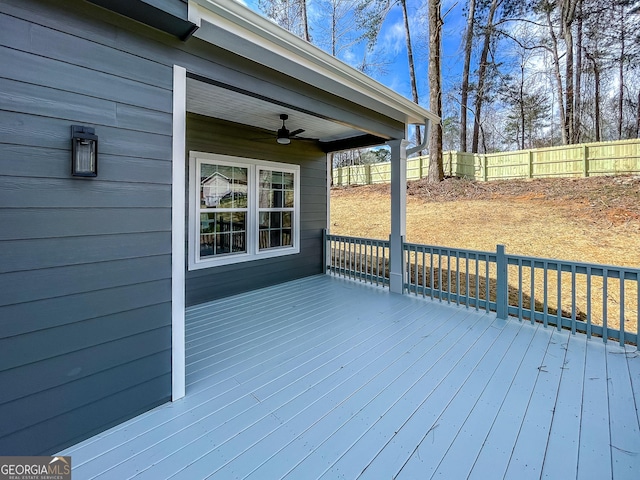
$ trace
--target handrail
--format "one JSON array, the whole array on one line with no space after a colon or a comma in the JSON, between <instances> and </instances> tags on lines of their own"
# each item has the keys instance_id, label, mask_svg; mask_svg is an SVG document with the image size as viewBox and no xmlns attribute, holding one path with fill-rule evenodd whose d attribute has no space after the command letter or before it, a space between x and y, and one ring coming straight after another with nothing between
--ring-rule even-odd
<instances>
[{"instance_id":1,"label":"handrail","mask_svg":"<svg viewBox=\"0 0 640 480\"><path fill-rule=\"evenodd\" d=\"M628 267L507 254L502 246L498 246L496 252L480 251L403 242L404 262L404 291L439 301L496 313L499 318L515 317L520 321L540 322L545 326L570 329L572 333L583 332L589 337L598 336L606 343L610 338L621 343L638 344L638 327L640 323L640 269ZM325 232L326 260L326 272L339 276L383 286L389 285L389 241L329 234Z\"/></svg>"}]
</instances>

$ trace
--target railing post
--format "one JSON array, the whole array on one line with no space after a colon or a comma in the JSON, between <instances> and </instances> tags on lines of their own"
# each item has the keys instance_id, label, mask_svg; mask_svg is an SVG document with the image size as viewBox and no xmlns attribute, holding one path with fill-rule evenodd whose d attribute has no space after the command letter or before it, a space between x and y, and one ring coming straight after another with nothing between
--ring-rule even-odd
<instances>
[{"instance_id":1,"label":"railing post","mask_svg":"<svg viewBox=\"0 0 640 480\"><path fill-rule=\"evenodd\" d=\"M391 150L391 221L390 244L390 292L404 294L404 282L403 265L404 261L403 240L406 234L406 205L407 175L407 155L406 148L409 143L405 140L394 140L387 142Z\"/></svg>"},{"instance_id":2,"label":"railing post","mask_svg":"<svg viewBox=\"0 0 640 480\"><path fill-rule=\"evenodd\" d=\"M497 245L496 266L497 264L496 293L496 314L498 319L506 319L508 314L508 301L507 260L504 245Z\"/></svg>"},{"instance_id":3,"label":"railing post","mask_svg":"<svg viewBox=\"0 0 640 480\"><path fill-rule=\"evenodd\" d=\"M327 245L327 228L323 229L323 251L322 249L323 255L323 273L327 273L330 264L328 255L330 250Z\"/></svg>"}]
</instances>

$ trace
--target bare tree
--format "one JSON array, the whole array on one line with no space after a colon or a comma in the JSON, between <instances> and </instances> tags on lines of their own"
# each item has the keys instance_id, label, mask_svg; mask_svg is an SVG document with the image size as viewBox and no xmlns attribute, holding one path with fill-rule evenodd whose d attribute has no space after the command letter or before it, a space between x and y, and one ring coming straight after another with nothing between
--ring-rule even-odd
<instances>
[{"instance_id":1,"label":"bare tree","mask_svg":"<svg viewBox=\"0 0 640 480\"><path fill-rule=\"evenodd\" d=\"M359 26L364 29L364 36L369 40L369 48L377 42L378 35L384 22L392 8L397 5L401 7L403 15L406 45L409 72L412 95L412 101L419 105L419 99L411 39L409 20L406 0L361 0L358 9ZM422 143L420 130L416 128L416 142L418 145Z\"/></svg>"},{"instance_id":2,"label":"bare tree","mask_svg":"<svg viewBox=\"0 0 640 480\"><path fill-rule=\"evenodd\" d=\"M310 32L308 22L306 0L258 0L258 5L261 11L280 26L306 40L311 42Z\"/></svg>"},{"instance_id":3,"label":"bare tree","mask_svg":"<svg viewBox=\"0 0 640 480\"><path fill-rule=\"evenodd\" d=\"M493 36L494 27L493 22L496 11L502 0L492 0L484 29L483 44L482 50L479 62L478 73L478 78L476 95L474 105L474 126L472 142L472 152L477 154L478 150L482 116L482 108L485 96L485 90L486 76L488 61L489 50Z\"/></svg>"},{"instance_id":4,"label":"bare tree","mask_svg":"<svg viewBox=\"0 0 640 480\"><path fill-rule=\"evenodd\" d=\"M442 118L442 89L441 66L441 52L442 44L441 35L443 23L441 15L441 0L428 0L429 49L429 63L428 70L430 105L431 112ZM442 155L442 146L443 140L442 125L439 123L433 125L431 129L430 148L430 156L429 169L427 181L431 183L441 182L444 178L444 173Z\"/></svg>"},{"instance_id":5,"label":"bare tree","mask_svg":"<svg viewBox=\"0 0 640 480\"><path fill-rule=\"evenodd\" d=\"M472 50L474 33L474 22L476 6L475 0L469 0L467 12L467 20L464 44L464 60L461 87L460 116L460 151L467 152L467 125L468 107L469 85L470 67Z\"/></svg>"}]
</instances>

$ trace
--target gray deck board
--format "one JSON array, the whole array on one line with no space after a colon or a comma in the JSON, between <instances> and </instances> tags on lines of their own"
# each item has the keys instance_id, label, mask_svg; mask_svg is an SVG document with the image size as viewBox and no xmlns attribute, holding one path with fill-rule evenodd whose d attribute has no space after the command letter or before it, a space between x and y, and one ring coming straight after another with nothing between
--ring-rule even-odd
<instances>
[{"instance_id":1,"label":"gray deck board","mask_svg":"<svg viewBox=\"0 0 640 480\"><path fill-rule=\"evenodd\" d=\"M73 478L200 479L248 478L252 479L505 478L634 478L640 468L640 433L637 408L640 359L634 347L625 349L601 341L515 320L496 320L495 315L415 297L390 294L387 290L329 276L316 276L189 308L187 312L187 397L157 408L60 453L73 456Z\"/></svg>"}]
</instances>

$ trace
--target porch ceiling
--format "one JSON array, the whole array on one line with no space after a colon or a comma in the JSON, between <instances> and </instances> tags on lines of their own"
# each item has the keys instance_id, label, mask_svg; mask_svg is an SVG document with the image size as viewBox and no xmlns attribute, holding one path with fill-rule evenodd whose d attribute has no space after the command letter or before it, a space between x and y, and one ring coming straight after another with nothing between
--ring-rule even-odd
<instances>
[{"instance_id":1,"label":"porch ceiling","mask_svg":"<svg viewBox=\"0 0 640 480\"><path fill-rule=\"evenodd\" d=\"M299 129L305 129L300 137L313 139L322 142L330 142L363 136L368 133L336 120L326 119L297 109L292 106L280 104L261 97L257 94L249 95L236 90L200 81L192 78L187 78L187 112L199 114L266 130L265 135L271 135L275 138L277 129L281 127L280 114L286 114L290 117L285 123L290 132Z\"/></svg>"}]
</instances>

